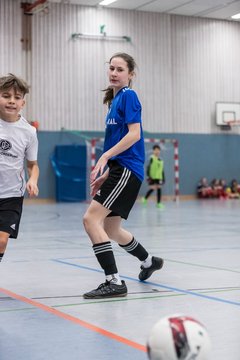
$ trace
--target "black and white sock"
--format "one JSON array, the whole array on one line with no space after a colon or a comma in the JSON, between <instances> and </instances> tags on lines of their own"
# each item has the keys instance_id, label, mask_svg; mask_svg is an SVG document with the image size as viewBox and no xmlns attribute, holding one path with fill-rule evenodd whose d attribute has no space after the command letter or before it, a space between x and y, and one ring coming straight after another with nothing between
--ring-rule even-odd
<instances>
[{"instance_id":1,"label":"black and white sock","mask_svg":"<svg viewBox=\"0 0 240 360\"><path fill-rule=\"evenodd\" d=\"M142 265L145 267L150 267L152 263L152 258L143 246L133 237L133 239L126 245L118 245L121 247L125 250L130 254L136 257L141 261L142 261Z\"/></svg>"},{"instance_id":2,"label":"black and white sock","mask_svg":"<svg viewBox=\"0 0 240 360\"><path fill-rule=\"evenodd\" d=\"M1 263L4 253L1 253L0 256L0 261Z\"/></svg>"},{"instance_id":3,"label":"black and white sock","mask_svg":"<svg viewBox=\"0 0 240 360\"><path fill-rule=\"evenodd\" d=\"M113 253L112 246L110 241L102 243L96 244L93 245L93 250L97 259L105 274L108 281L112 281L116 283L117 284L121 285L121 281L117 268L114 255Z\"/></svg>"}]
</instances>

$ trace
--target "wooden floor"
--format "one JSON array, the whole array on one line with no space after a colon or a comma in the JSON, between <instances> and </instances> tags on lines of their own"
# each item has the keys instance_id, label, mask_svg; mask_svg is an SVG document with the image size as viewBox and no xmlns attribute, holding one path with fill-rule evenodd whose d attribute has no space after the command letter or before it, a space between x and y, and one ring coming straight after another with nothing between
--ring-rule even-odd
<instances>
[{"instance_id":1,"label":"wooden floor","mask_svg":"<svg viewBox=\"0 0 240 360\"><path fill-rule=\"evenodd\" d=\"M166 315L181 313L195 317L206 326L212 341L212 349L211 360L240 360L240 200L213 200L194 201L166 202L164 211L157 209L152 201L147 206L137 203L133 210L129 219L124 225L148 249L151 254L161 256L165 259L165 265L162 270L153 274L148 282L138 282L139 262L114 244L114 250L120 274L127 284L129 293L126 298L107 300L83 300L82 294L103 282L104 277L93 254L90 243L83 229L82 218L87 204L73 203L26 204L24 209L19 238L10 242L7 252L0 266L0 310L1 314L0 329L0 360L85 360L142 360L147 359L145 344L150 330L156 321Z\"/></svg>"}]
</instances>

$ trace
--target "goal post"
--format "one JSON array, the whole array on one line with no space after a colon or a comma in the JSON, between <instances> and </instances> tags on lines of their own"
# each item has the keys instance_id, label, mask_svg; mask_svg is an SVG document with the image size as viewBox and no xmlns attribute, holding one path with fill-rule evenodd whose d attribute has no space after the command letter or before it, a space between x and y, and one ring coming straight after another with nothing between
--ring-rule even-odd
<instances>
[{"instance_id":1,"label":"goal post","mask_svg":"<svg viewBox=\"0 0 240 360\"><path fill-rule=\"evenodd\" d=\"M146 167L149 159L152 152L152 148L155 144L160 146L161 150L160 156L164 162L164 166L166 181L165 185L163 187L163 197L170 198L176 201L180 200L179 199L179 144L176 139L160 138L144 138L145 146L145 175L146 173ZM88 152L87 150L88 158L88 178L96 163L101 154L102 154L104 138L93 138L87 142ZM143 195L146 190L147 186L146 181L144 181L140 191L140 195Z\"/></svg>"}]
</instances>

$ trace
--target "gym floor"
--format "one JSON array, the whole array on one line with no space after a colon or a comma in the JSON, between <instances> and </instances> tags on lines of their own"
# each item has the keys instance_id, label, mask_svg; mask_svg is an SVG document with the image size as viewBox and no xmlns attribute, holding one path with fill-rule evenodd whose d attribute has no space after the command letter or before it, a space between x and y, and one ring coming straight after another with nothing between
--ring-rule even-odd
<instances>
[{"instance_id":1,"label":"gym floor","mask_svg":"<svg viewBox=\"0 0 240 360\"><path fill-rule=\"evenodd\" d=\"M114 250L120 274L127 284L129 293L126 298L102 300L84 300L81 294L94 288L104 281L104 276L93 254L90 243L82 225L82 217L87 206L85 203L73 203L25 204L18 240L11 240L1 265L0 286L0 310L1 314L0 360L64 360L111 360L147 360L146 342L150 329L163 316L180 313L195 317L207 327L212 343L211 360L240 360L240 223L239 218L240 200L191 200L193 201L166 202L164 210L156 209L153 201L144 206L137 202L128 220L124 225L148 250L151 254L165 258L165 264L161 271L154 273L148 282L138 282L139 262L114 244Z\"/></svg>"}]
</instances>

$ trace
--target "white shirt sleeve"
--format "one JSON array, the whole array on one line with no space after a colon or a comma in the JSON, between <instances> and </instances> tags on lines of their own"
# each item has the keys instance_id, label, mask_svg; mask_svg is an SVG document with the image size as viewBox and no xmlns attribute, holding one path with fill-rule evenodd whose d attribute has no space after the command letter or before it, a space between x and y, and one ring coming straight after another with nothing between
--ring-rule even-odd
<instances>
[{"instance_id":1,"label":"white shirt sleeve","mask_svg":"<svg viewBox=\"0 0 240 360\"><path fill-rule=\"evenodd\" d=\"M33 128L33 133L32 131L30 139L29 144L26 149L26 159L30 161L35 161L37 160L38 148L38 141L37 137L36 130L37 129Z\"/></svg>"}]
</instances>

